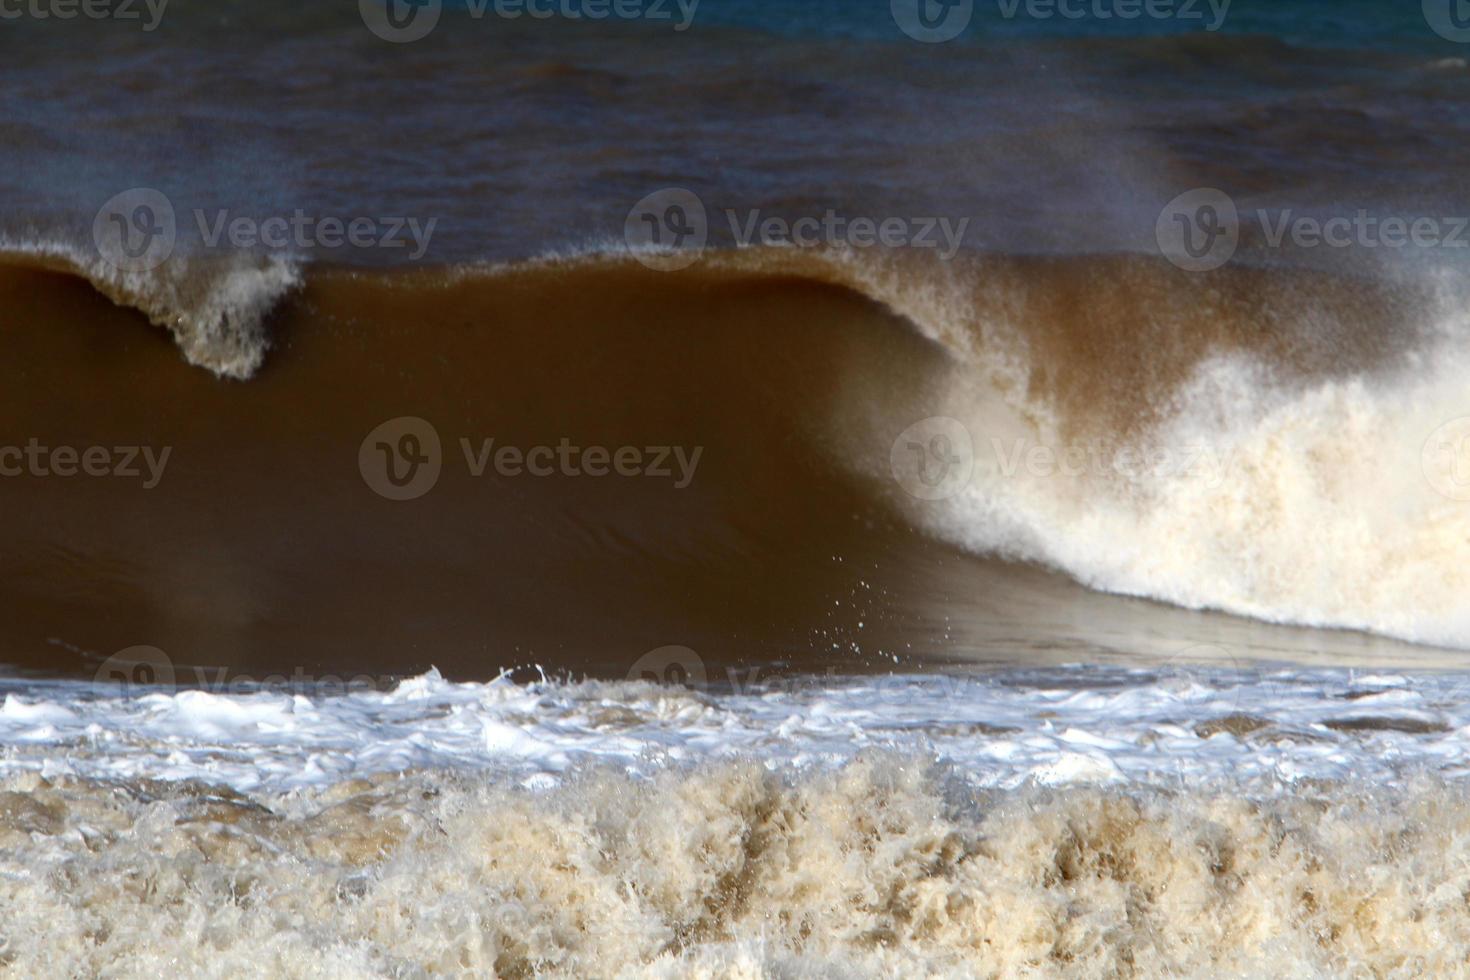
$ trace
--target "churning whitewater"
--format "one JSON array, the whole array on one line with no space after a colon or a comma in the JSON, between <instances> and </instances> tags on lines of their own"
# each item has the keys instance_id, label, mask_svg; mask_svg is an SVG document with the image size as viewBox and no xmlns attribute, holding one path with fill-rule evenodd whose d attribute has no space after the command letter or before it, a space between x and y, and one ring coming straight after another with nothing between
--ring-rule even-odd
<instances>
[{"instance_id":1,"label":"churning whitewater","mask_svg":"<svg viewBox=\"0 0 1470 980\"><path fill-rule=\"evenodd\" d=\"M1470 954L1470 800L1465 795L1468 676L1285 669L1190 671L1166 668L795 680L681 690L638 683L453 684L428 674L382 692L99 690L75 683L9 684L0 717L0 973L147 976L166 969L214 975L368 977L467 972L505 977L1051 976L1458 975Z\"/></svg>"}]
</instances>

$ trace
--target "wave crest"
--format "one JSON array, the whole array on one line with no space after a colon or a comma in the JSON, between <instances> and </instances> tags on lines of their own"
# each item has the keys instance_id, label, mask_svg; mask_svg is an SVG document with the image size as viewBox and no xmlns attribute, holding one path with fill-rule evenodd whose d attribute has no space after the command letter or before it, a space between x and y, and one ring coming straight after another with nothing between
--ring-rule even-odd
<instances>
[{"instance_id":1,"label":"wave crest","mask_svg":"<svg viewBox=\"0 0 1470 980\"><path fill-rule=\"evenodd\" d=\"M280 301L303 282L300 267L294 260L278 255L259 256L239 251L209 258L176 255L152 271L123 271L70 245L46 242L18 244L0 238L0 253L7 264L34 265L83 278L115 303L140 310L153 323L169 330L187 361L223 377L246 380L260 368L270 344L265 320Z\"/></svg>"}]
</instances>

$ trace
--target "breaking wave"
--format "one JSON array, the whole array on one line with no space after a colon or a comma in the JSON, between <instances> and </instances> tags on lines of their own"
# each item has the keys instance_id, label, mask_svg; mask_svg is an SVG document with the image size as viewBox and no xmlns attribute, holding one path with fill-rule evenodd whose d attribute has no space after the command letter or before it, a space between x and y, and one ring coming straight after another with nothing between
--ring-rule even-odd
<instances>
[{"instance_id":1,"label":"breaking wave","mask_svg":"<svg viewBox=\"0 0 1470 980\"><path fill-rule=\"evenodd\" d=\"M757 457L735 420L762 418L824 479L858 480L863 495L919 529L970 551L1056 567L1093 588L1286 623L1365 630L1426 644L1470 647L1470 503L1465 471L1465 319L1458 295L1443 282L1388 284L1309 272L1238 267L1199 277L1147 258L963 256L952 263L908 255L756 248L708 254L675 274L646 268L637 256L584 255L508 265L391 272L228 263L140 281L102 273L62 253L45 253L41 265L85 276L103 293L170 327L189 361L233 377L247 377L263 363L270 317L319 352L309 367L287 350L278 362L302 387L291 395L300 410L340 389L364 364L405 363L467 344L440 369L486 373L559 358L542 385L577 384L578 395L528 388L516 415L524 427L563 432L592 424L568 398L615 405L629 432L685 428L688 442L710 447L769 495L810 495L813 484L781 474L776 456ZM922 467L936 435L944 435L962 477L938 494L916 489L901 457L917 446ZM362 351L334 360L320 338L329 324L358 336ZM652 399L652 390L685 391L700 401L697 419L674 397ZM652 355L689 342L696 331L704 352ZM522 372L488 384L514 388L537 383ZM740 379L763 363L775 372L754 385ZM694 490L726 498L740 489L733 483ZM691 377L670 383L674 362Z\"/></svg>"}]
</instances>

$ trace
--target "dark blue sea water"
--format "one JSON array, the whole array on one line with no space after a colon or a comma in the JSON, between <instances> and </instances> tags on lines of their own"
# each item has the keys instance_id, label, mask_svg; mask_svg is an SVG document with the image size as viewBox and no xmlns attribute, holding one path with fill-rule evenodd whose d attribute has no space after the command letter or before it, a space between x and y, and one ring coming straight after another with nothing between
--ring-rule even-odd
<instances>
[{"instance_id":1,"label":"dark blue sea water","mask_svg":"<svg viewBox=\"0 0 1470 980\"><path fill-rule=\"evenodd\" d=\"M619 242L633 204L664 187L690 188L714 211L809 216L833 207L850 213L967 218L966 248L1061 252L1154 249L1155 221L1165 203L1192 188L1219 187L1247 206L1293 207L1321 214L1457 214L1470 211L1469 32L1454 27L1455 0L1391 3L1381 0L1239 0L1212 8L1206 0L981 0L950 10L953 40L924 44L901 27L919 0L618 0L665 16L591 21L576 14L601 0L525 0L553 17L495 17L497 0L447 0L436 28L415 43L389 43L374 35L359 4L172 0L152 30L119 21L0 21L0 235L11 241L64 239L87 247L97 209L122 190L155 187L187 212L412 216L439 221L423 262L504 259ZM312 253L363 263L399 262L409 253L343 248ZM730 245L728 222L716 222L714 240ZM1307 259L1337 262L1344 256L1321 250Z\"/></svg>"},{"instance_id":2,"label":"dark blue sea water","mask_svg":"<svg viewBox=\"0 0 1470 980\"><path fill-rule=\"evenodd\" d=\"M1236 0L1224 5L1225 15L1217 30L1232 35L1263 35L1302 46L1410 50L1455 49L1455 45L1426 29L1426 16L1416 0ZM1008 39L1157 36L1201 31L1218 19L1207 0L1180 0L1154 8L1124 0L1070 0L1038 4L1005 0L974 0L968 27L956 40L981 44ZM906 40L896 26L889 3L878 0L709 0L700 6L700 24L734 26L788 36L861 38L871 40ZM1173 10L1174 17L1150 17L1147 9ZM1052 16L1030 16L1028 10L1057 12ZM1461 0L1443 0L1446 9ZM1140 15L1124 16L1133 10L1146 11Z\"/></svg>"}]
</instances>

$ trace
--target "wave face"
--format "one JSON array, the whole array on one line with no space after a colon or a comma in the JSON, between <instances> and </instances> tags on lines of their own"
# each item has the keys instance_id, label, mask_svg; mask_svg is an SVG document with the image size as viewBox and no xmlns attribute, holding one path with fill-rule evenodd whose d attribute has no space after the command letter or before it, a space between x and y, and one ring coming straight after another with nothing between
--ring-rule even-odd
<instances>
[{"instance_id":1,"label":"wave face","mask_svg":"<svg viewBox=\"0 0 1470 980\"><path fill-rule=\"evenodd\" d=\"M1455 975L1470 944L1470 914L1463 899L1470 807L1458 778L1466 730L1465 675L1283 670L1236 672L1081 670L780 682L729 690L632 684L451 684L431 674L385 692L98 690L72 683L5 687L0 732L0 908L5 911L4 971L26 976L129 971L367 977L466 972L504 977L979 976Z\"/></svg>"},{"instance_id":2,"label":"wave face","mask_svg":"<svg viewBox=\"0 0 1470 980\"><path fill-rule=\"evenodd\" d=\"M1464 602L1470 510L1458 497L1456 421L1466 416L1462 306L1450 290L1275 269L1224 272L1202 297L1197 279L1162 262L1127 257L938 259L772 248L710 253L676 276L612 255L405 273L318 270L274 312L281 353L248 385L219 387L139 340L126 310L86 302L74 278L21 265L4 270L17 316L8 342L30 370L7 397L12 419L43 442L169 447L173 478L116 504L29 473L0 485L9 502L45 519L13 529L20 662L27 642L105 653L144 641L186 659L220 662L219 623L241 630L233 644L301 649L304 622L312 645L352 639L364 649L417 646L390 610L405 601L462 637L490 635L530 651L547 581L570 574L596 592L608 576L624 585L585 609L588 638L636 634L609 662L626 664L641 650L733 630L767 652L830 651L888 660L913 648L916 612L936 585L951 595L996 588L1003 571L940 571L946 544L990 559L1054 567L1092 588L1283 623L1364 630L1419 643L1470 647ZM353 458L374 428L399 416L426 419L440 439L443 474L432 495L389 514ZM515 475L486 470L487 438L515 446L664 447L670 480L581 481L561 471L522 491ZM189 359L218 368L239 354L239 334L180 338ZM919 484L938 436L963 449L939 494ZM219 557L186 559L207 591L182 593L174 560L208 532ZM747 601L772 610L773 634L721 618ZM153 515L145 536L112 525L120 506ZM229 499L236 520L213 531L206 501ZM356 594L383 597L383 614L366 612L340 578L350 568ZM780 568L771 581L733 583L742 568ZM472 581L494 583L488 602L471 598ZM186 420L167 407L181 398L192 407ZM507 576L506 559L534 574Z\"/></svg>"},{"instance_id":3,"label":"wave face","mask_svg":"<svg viewBox=\"0 0 1470 980\"><path fill-rule=\"evenodd\" d=\"M11 662L86 672L113 650L148 642L187 662L303 664L365 656L371 669L414 672L445 656L478 675L513 658L621 673L641 652L684 641L712 656L832 657L871 664L967 644L1009 656L1155 646L1162 616L1193 645L1229 627L1092 597L1006 565L1024 561L1099 590L1286 624L1348 628L1425 644L1467 647L1464 482L1464 204L1470 65L1433 7L1361 1L1172 5L1225 16L1216 31L1188 18L1035 16L980 3L954 43L920 44L882 2L664 4L672 19L474 16L466 3L444 3L441 24L413 44L390 44L371 32L360 5L176 1L157 23L25 17L10 24L0 99L0 277L7 337L24 372L0 397L17 444L171 448L172 477L134 498L31 476L0 480L0 504L34 518L3 529L5 606L19 626L0 646ZM532 449L570 443L704 452L691 482L482 479L488 439ZM422 418L440 435L448 467L431 499L390 513L350 462L378 425ZM1163 210L1204 187L1226 192L1240 214L1239 241L1227 268L1191 277L1158 260ZM672 185L699 197L710 251L694 268L658 275L627 256L630 215ZM825 222L827 216L954 232L937 248L844 250L837 232L821 251L767 247L764 223ZM1321 224L1350 219L1383 232L1345 248L1271 236L1286 213ZM130 269L140 194L174 215L165 260ZM244 386L238 391L187 375L137 330L137 313L170 331L186 361ZM963 480L913 493L894 461L948 466L960 444ZM1388 247L1385 218L1435 223L1440 244ZM1068 608L1116 622L1121 639L1088 635ZM576 623L547 596L588 596ZM364 239L327 232L361 221ZM92 304L86 283L120 306Z\"/></svg>"}]
</instances>

